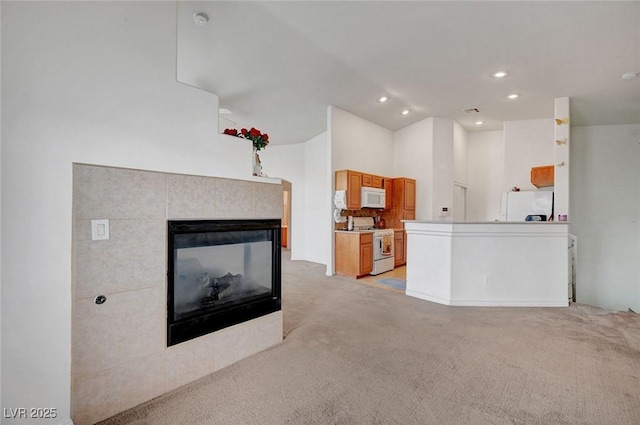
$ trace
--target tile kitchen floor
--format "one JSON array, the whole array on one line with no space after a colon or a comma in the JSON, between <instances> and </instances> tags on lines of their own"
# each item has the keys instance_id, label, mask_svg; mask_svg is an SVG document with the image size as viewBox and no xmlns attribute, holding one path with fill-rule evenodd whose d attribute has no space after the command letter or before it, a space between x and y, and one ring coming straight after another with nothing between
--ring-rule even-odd
<instances>
[{"instance_id":1,"label":"tile kitchen floor","mask_svg":"<svg viewBox=\"0 0 640 425\"><path fill-rule=\"evenodd\" d=\"M377 275L371 275L363 277L357 280L357 282L362 283L381 288L401 293L404 293L404 290L396 289L389 286L378 283L377 281L381 279L390 278L394 278L399 279L406 280L406 266L401 266L393 269L393 270Z\"/></svg>"}]
</instances>

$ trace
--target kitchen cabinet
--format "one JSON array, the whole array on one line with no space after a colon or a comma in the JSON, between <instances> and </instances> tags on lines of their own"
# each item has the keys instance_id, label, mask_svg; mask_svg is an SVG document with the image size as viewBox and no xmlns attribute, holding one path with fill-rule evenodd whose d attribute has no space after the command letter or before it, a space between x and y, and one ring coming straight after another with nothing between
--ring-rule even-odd
<instances>
[{"instance_id":1,"label":"kitchen cabinet","mask_svg":"<svg viewBox=\"0 0 640 425\"><path fill-rule=\"evenodd\" d=\"M362 179L363 173L350 170L341 170L335 172L335 190L345 190L346 194L347 210L357 210L361 209L361 195Z\"/></svg>"},{"instance_id":2,"label":"kitchen cabinet","mask_svg":"<svg viewBox=\"0 0 640 425\"><path fill-rule=\"evenodd\" d=\"M394 234L394 254L395 258L394 265L396 267L406 264L405 252L406 252L405 239L406 241L405 231L400 229L395 229Z\"/></svg>"},{"instance_id":3,"label":"kitchen cabinet","mask_svg":"<svg viewBox=\"0 0 640 425\"><path fill-rule=\"evenodd\" d=\"M380 176L372 175L363 173L362 176L362 186L366 187L383 188L383 184L384 178Z\"/></svg>"},{"instance_id":4,"label":"kitchen cabinet","mask_svg":"<svg viewBox=\"0 0 640 425\"><path fill-rule=\"evenodd\" d=\"M545 166L532 167L530 176L532 185L536 186L538 188L543 187L554 186L554 165L549 165Z\"/></svg>"},{"instance_id":5,"label":"kitchen cabinet","mask_svg":"<svg viewBox=\"0 0 640 425\"><path fill-rule=\"evenodd\" d=\"M391 179L385 178L383 180L383 187L385 190L385 210L391 210L392 206L392 194L393 184Z\"/></svg>"},{"instance_id":6,"label":"kitchen cabinet","mask_svg":"<svg viewBox=\"0 0 640 425\"><path fill-rule=\"evenodd\" d=\"M358 232L336 231L335 236L335 268L338 275L353 277L359 277L369 274L373 268L373 232Z\"/></svg>"},{"instance_id":7,"label":"kitchen cabinet","mask_svg":"<svg viewBox=\"0 0 640 425\"><path fill-rule=\"evenodd\" d=\"M405 178L395 178L393 181L393 207L403 211L415 211L416 205L416 180Z\"/></svg>"},{"instance_id":8,"label":"kitchen cabinet","mask_svg":"<svg viewBox=\"0 0 640 425\"><path fill-rule=\"evenodd\" d=\"M402 220L415 220L416 200L416 182L414 179L404 178L392 178L393 185L392 188L392 222L388 226L395 228L403 228Z\"/></svg>"},{"instance_id":9,"label":"kitchen cabinet","mask_svg":"<svg viewBox=\"0 0 640 425\"><path fill-rule=\"evenodd\" d=\"M283 248L287 248L288 240L288 229L286 226L282 226L284 227L281 227L281 247Z\"/></svg>"}]
</instances>

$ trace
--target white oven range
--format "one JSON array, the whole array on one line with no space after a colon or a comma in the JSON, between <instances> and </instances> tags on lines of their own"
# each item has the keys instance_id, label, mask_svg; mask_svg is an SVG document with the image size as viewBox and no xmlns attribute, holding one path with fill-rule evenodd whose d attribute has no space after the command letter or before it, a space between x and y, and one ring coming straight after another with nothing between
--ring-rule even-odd
<instances>
[{"instance_id":1,"label":"white oven range","mask_svg":"<svg viewBox=\"0 0 640 425\"><path fill-rule=\"evenodd\" d=\"M373 234L373 268L370 274L375 275L389 271L394 269L394 230L375 230Z\"/></svg>"},{"instance_id":2,"label":"white oven range","mask_svg":"<svg viewBox=\"0 0 640 425\"><path fill-rule=\"evenodd\" d=\"M350 217L349 220L352 226L352 230L360 231L367 230L373 231L373 268L370 274L375 275L389 271L394 269L394 229L376 229L374 225L374 221L373 217Z\"/></svg>"}]
</instances>

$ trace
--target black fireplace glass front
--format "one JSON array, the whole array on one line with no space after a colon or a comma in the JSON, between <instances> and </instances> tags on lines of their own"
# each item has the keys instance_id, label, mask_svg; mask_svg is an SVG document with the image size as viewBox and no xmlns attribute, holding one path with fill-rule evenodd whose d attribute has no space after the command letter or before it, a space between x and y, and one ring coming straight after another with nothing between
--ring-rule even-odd
<instances>
[{"instance_id":1,"label":"black fireplace glass front","mask_svg":"<svg viewBox=\"0 0 640 425\"><path fill-rule=\"evenodd\" d=\"M218 330L280 310L280 220L259 219L255 220L220 220L168 221L169 238L167 342L169 346Z\"/></svg>"}]
</instances>

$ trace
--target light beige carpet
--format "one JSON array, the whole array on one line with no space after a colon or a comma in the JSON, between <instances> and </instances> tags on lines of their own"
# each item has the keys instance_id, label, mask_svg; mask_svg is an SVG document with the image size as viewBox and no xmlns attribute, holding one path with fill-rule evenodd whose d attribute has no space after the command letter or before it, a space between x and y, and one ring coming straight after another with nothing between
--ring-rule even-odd
<instances>
[{"instance_id":1,"label":"light beige carpet","mask_svg":"<svg viewBox=\"0 0 640 425\"><path fill-rule=\"evenodd\" d=\"M325 267L307 262L293 262L283 259L283 302L285 342L179 389L102 422L103 425L236 424L428 424L439 425L528 424L591 424L595 425L640 424L640 315L623 312L616 313L577 304L567 308L482 308L448 307L412 298L399 293L337 277L325 277Z\"/></svg>"}]
</instances>

